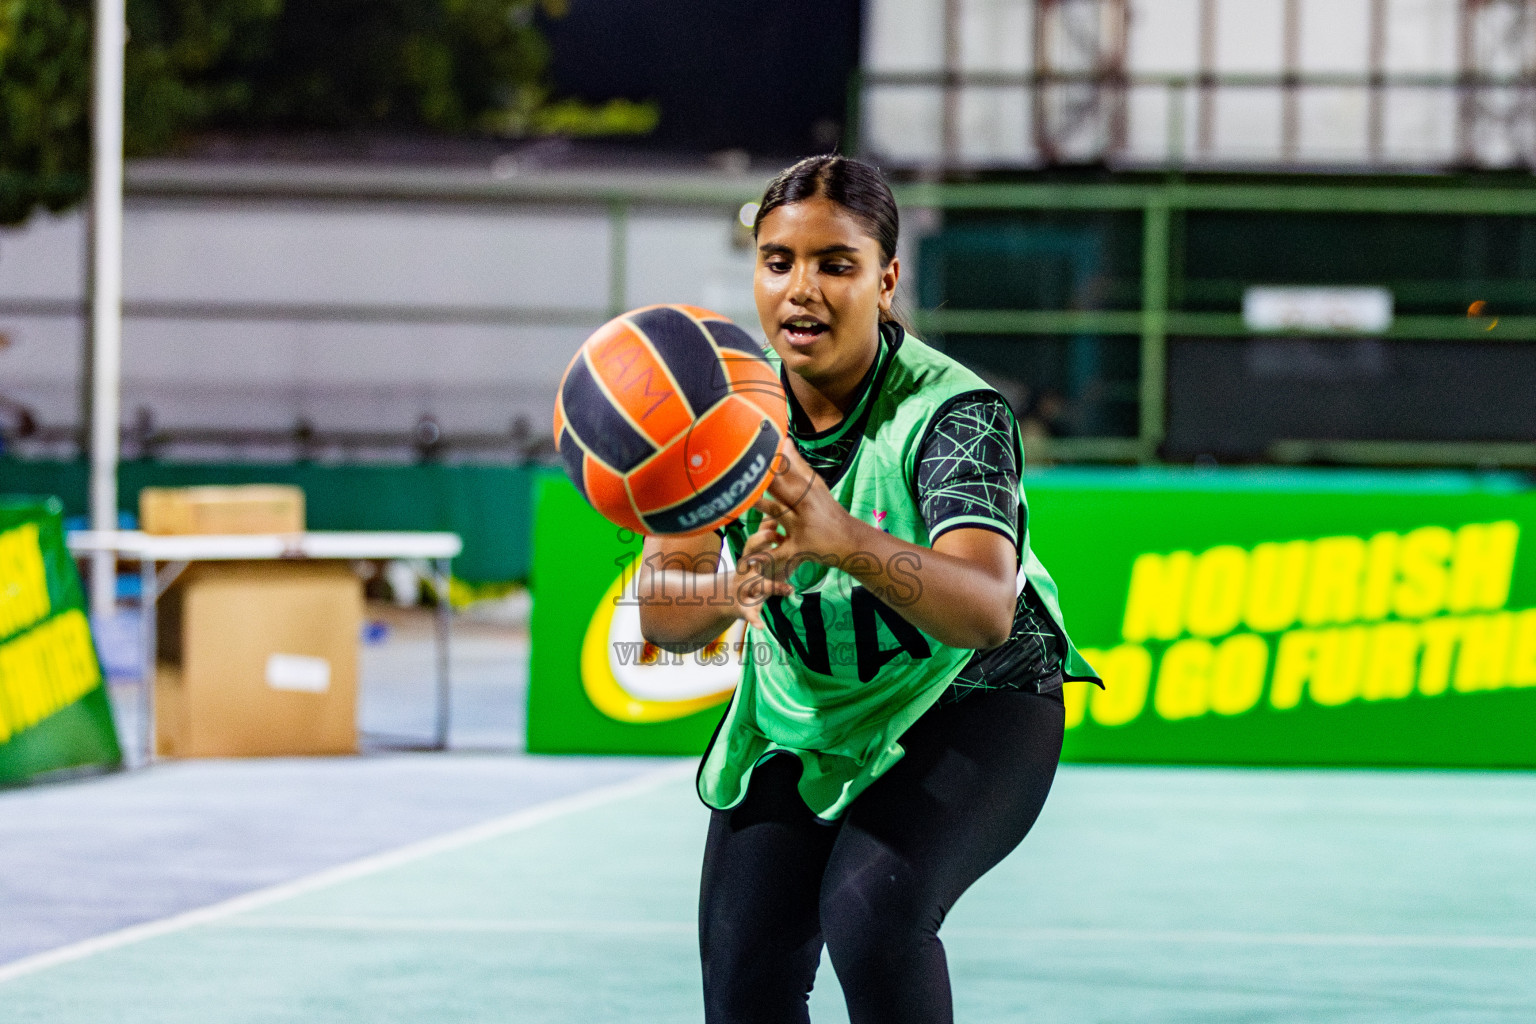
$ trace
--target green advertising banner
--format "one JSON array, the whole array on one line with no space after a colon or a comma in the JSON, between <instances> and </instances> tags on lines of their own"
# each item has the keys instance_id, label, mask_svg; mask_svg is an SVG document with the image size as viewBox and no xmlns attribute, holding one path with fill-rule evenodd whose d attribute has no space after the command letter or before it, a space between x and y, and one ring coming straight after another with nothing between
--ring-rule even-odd
<instances>
[{"instance_id":1,"label":"green advertising banner","mask_svg":"<svg viewBox=\"0 0 1536 1024\"><path fill-rule=\"evenodd\" d=\"M622 593L625 584L632 584L642 538L601 518L561 473L549 473L537 481L531 585L533 592L527 748L530 752L577 752L693 754L702 752L739 678L740 666L720 657L670 655L645 643L639 631L638 607Z\"/></svg>"},{"instance_id":2,"label":"green advertising banner","mask_svg":"<svg viewBox=\"0 0 1536 1024\"><path fill-rule=\"evenodd\" d=\"M115 766L122 758L74 564L65 546L60 502L52 500L42 503L0 503L0 785L22 782L51 771L90 765Z\"/></svg>"},{"instance_id":3,"label":"green advertising banner","mask_svg":"<svg viewBox=\"0 0 1536 1024\"><path fill-rule=\"evenodd\" d=\"M1029 476L1032 545L1058 581L1071 635L1105 678L1106 688L1067 684L1067 758L1075 761L1536 767L1536 494L1515 477L1459 474L1304 471L1051 470ZM636 614L619 601L621 570L639 544L595 516L562 478L548 478L536 516L530 749L694 753L706 742L728 694L713 658L675 658L642 645Z\"/></svg>"},{"instance_id":4,"label":"green advertising banner","mask_svg":"<svg viewBox=\"0 0 1536 1024\"><path fill-rule=\"evenodd\" d=\"M1066 471L1046 475L1032 495L1036 548L1062 584L1070 630L1107 681L1102 693L1069 686L1070 757L1083 760L1250 763L1488 766L1536 766L1536 497L1508 477L1260 471L1169 475L1136 487L1134 475Z\"/></svg>"}]
</instances>

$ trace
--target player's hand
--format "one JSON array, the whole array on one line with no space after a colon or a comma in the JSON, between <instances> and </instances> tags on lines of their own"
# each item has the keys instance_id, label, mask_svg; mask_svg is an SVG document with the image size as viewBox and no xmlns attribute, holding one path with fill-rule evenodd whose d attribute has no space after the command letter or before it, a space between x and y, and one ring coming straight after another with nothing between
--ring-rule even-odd
<instances>
[{"instance_id":1,"label":"player's hand","mask_svg":"<svg viewBox=\"0 0 1536 1024\"><path fill-rule=\"evenodd\" d=\"M771 570L772 561L754 550L753 543L756 538L755 533L744 547L742 557L737 560L735 576L732 582L733 590L733 613L751 626L765 628L762 618L762 604L772 596L787 596L793 593L793 587L785 581L776 580L765 574L765 570Z\"/></svg>"},{"instance_id":2,"label":"player's hand","mask_svg":"<svg viewBox=\"0 0 1536 1024\"><path fill-rule=\"evenodd\" d=\"M852 531L858 524L836 500L821 477L802 458L787 436L781 443L776 459L776 473L767 491L754 507L764 514L763 522L744 547L743 559L755 558L762 576L774 580L786 580L798 565L806 561L833 565L851 549Z\"/></svg>"}]
</instances>

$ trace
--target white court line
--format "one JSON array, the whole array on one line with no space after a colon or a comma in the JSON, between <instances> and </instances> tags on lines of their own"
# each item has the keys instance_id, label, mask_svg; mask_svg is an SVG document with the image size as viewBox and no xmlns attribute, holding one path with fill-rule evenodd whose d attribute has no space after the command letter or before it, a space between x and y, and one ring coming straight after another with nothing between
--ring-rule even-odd
<instances>
[{"instance_id":1,"label":"white court line","mask_svg":"<svg viewBox=\"0 0 1536 1024\"><path fill-rule=\"evenodd\" d=\"M1104 942L1273 946L1536 950L1536 936L1438 935L1347 933L1313 933L1055 928L999 928L958 926L941 930L944 938L1053 942ZM692 934L698 926L694 922L540 919L515 920L354 917L267 916L225 922L224 927L258 930L286 930L462 933L563 933L596 935L669 934Z\"/></svg>"},{"instance_id":2,"label":"white court line","mask_svg":"<svg viewBox=\"0 0 1536 1024\"><path fill-rule=\"evenodd\" d=\"M293 897L370 875L644 793L681 778L692 777L698 768L694 761L671 765L622 782L567 796L505 816L354 861L198 909L130 927L34 955L0 966L0 984L60 965L288 900Z\"/></svg>"},{"instance_id":3,"label":"white court line","mask_svg":"<svg viewBox=\"0 0 1536 1024\"><path fill-rule=\"evenodd\" d=\"M1306 932L1252 932L1204 930L1056 929L1016 929L961 926L940 934L979 939L1025 939L1033 941L1066 941L1189 944L1403 948L1536 949L1536 936L1390 934Z\"/></svg>"},{"instance_id":4,"label":"white court line","mask_svg":"<svg viewBox=\"0 0 1536 1024\"><path fill-rule=\"evenodd\" d=\"M359 917L319 917L263 915L255 918L222 922L220 928L246 930L272 930L431 933L502 933L610 935L635 935L696 934L697 922L554 919L524 919L520 920Z\"/></svg>"}]
</instances>

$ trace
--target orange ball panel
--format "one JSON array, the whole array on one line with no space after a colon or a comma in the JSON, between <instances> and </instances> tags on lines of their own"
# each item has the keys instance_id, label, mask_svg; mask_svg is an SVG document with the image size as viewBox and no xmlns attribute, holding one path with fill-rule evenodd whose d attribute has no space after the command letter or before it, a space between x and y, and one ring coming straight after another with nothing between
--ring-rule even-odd
<instances>
[{"instance_id":1,"label":"orange ball panel","mask_svg":"<svg viewBox=\"0 0 1536 1024\"><path fill-rule=\"evenodd\" d=\"M728 319L720 314L704 308L695 306L678 304L673 307L682 310L700 320L714 320L721 321Z\"/></svg>"},{"instance_id":2,"label":"orange ball panel","mask_svg":"<svg viewBox=\"0 0 1536 1024\"><path fill-rule=\"evenodd\" d=\"M712 408L688 433L630 472L629 482L637 507L648 513L677 505L694 497L714 484L735 465L757 437L764 415L751 403L732 397Z\"/></svg>"},{"instance_id":3,"label":"orange ball panel","mask_svg":"<svg viewBox=\"0 0 1536 1024\"><path fill-rule=\"evenodd\" d=\"M587 359L594 375L612 396L615 403L648 440L659 448L684 433L692 422L690 410L676 390L663 362L646 342L626 324L616 320L602 329L587 343Z\"/></svg>"},{"instance_id":4,"label":"orange ball panel","mask_svg":"<svg viewBox=\"0 0 1536 1024\"><path fill-rule=\"evenodd\" d=\"M750 402L765 416L774 422L782 433L787 430L788 415L787 404L781 383L771 364L734 351L722 352L722 365L731 394Z\"/></svg>"},{"instance_id":5,"label":"orange ball panel","mask_svg":"<svg viewBox=\"0 0 1536 1024\"><path fill-rule=\"evenodd\" d=\"M751 492L734 507L717 518L701 525L696 529L672 532L671 536L687 537L698 536L709 532L741 516L757 502L767 490L775 474L771 467Z\"/></svg>"},{"instance_id":6,"label":"orange ball panel","mask_svg":"<svg viewBox=\"0 0 1536 1024\"><path fill-rule=\"evenodd\" d=\"M589 454L583 459L583 472L588 500L598 512L615 524L638 533L645 532L644 527L634 509L623 477L615 473Z\"/></svg>"}]
</instances>

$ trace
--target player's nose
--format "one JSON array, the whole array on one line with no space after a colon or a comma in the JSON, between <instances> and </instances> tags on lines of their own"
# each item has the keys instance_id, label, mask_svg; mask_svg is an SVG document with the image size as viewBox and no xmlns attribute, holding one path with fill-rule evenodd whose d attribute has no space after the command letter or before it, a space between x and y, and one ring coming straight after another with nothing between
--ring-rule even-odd
<instances>
[{"instance_id":1,"label":"player's nose","mask_svg":"<svg viewBox=\"0 0 1536 1024\"><path fill-rule=\"evenodd\" d=\"M815 284L814 276L810 268L801 265L792 270L787 295L791 302L802 306L814 301L818 294Z\"/></svg>"}]
</instances>

